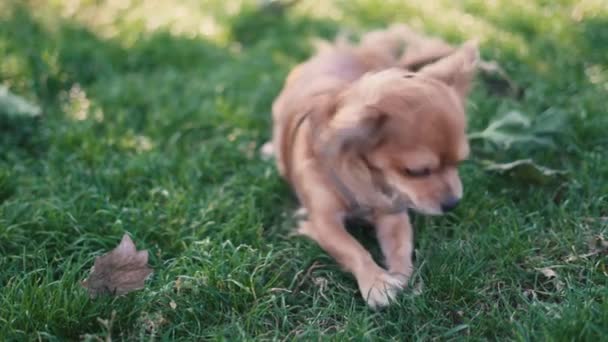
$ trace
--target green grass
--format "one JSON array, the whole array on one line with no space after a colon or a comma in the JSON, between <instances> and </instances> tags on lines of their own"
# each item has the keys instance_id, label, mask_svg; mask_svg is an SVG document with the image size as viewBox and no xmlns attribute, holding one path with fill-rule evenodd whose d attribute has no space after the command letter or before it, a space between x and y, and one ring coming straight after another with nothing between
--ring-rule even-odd
<instances>
[{"instance_id":1,"label":"green grass","mask_svg":"<svg viewBox=\"0 0 608 342\"><path fill-rule=\"evenodd\" d=\"M588 241L608 231L608 114L608 8L603 1L384 1L303 1L284 16L256 13L252 1L128 1L125 9L113 1L30 1L0 2L0 82L43 109L44 115L38 118L14 117L0 113L0 340L163 339L448 340L597 340L608 335L608 284L606 254L572 260L567 257L589 252ZM558 148L519 145L492 153L492 159L504 162L528 156L550 167L568 170L571 176L562 184L534 186L484 172L476 162L462 167L465 200L455 213L438 219L415 216L417 269L412 288L401 294L397 304L378 313L368 310L357 291L355 282L311 241L290 236L295 199L272 165L257 158L257 149L270 135L270 105L289 69L312 52L307 38L328 37L345 28L357 33L398 20L456 42L480 36L483 57L498 60L522 90L520 96L506 96L478 82L468 108L471 131L483 129L491 119L512 110L550 121L553 114L567 116L568 124L558 138ZM131 234L138 248L148 249L154 272L145 289L117 298L89 299L81 284L97 256L114 247L126 231ZM357 235L373 248L373 233L358 230ZM538 269L551 267L559 278L547 279Z\"/></svg>"}]
</instances>

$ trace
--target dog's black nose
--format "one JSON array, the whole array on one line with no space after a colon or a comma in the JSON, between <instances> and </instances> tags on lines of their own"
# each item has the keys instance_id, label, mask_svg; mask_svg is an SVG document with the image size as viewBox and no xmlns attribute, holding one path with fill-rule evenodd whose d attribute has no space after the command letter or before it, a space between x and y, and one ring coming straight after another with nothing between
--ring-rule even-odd
<instances>
[{"instance_id":1,"label":"dog's black nose","mask_svg":"<svg viewBox=\"0 0 608 342\"><path fill-rule=\"evenodd\" d=\"M443 212L447 212L450 211L455 208L458 204L460 200L459 198L453 197L449 197L448 199L444 200L441 204L441 208Z\"/></svg>"}]
</instances>

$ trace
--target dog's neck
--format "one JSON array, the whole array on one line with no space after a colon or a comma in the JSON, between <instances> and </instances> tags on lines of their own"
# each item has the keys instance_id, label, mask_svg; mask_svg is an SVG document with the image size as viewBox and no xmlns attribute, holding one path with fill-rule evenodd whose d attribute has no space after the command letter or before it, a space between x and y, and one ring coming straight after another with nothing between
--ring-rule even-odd
<instances>
[{"instance_id":1,"label":"dog's neck","mask_svg":"<svg viewBox=\"0 0 608 342\"><path fill-rule=\"evenodd\" d=\"M411 205L411 201L404 196L387 183L380 170L372 165L363 154L357 154L350 156L365 166L370 173L371 179L370 189L375 192L374 196L362 196L366 198L361 198L344 181L335 167L334 163L337 158L331 152L331 148L326 148L320 151L321 157L321 166L326 174L329 178L340 195L346 203L349 216L368 217L378 215L391 215L406 212Z\"/></svg>"},{"instance_id":2,"label":"dog's neck","mask_svg":"<svg viewBox=\"0 0 608 342\"><path fill-rule=\"evenodd\" d=\"M333 164L336 159L335 153L342 153L339 151L334 151L331 147L316 148L319 154L320 166L346 204L349 216L364 217L368 217L376 215L389 215L401 213L407 211L410 206L411 202L386 182L380 171L376 168L361 154L351 156L356 159L364 165L368 169L371 174L371 187L372 191L377 192L376 196L364 196L367 197L374 197L381 200L363 200L346 184ZM301 113L294 122L289 135L292 141L290 145L292 148L297 136L304 123L311 120L311 111ZM292 174L293 160L286 160L286 169L287 178L291 179ZM311 136L311 141L318 141L315 136ZM315 134L315 130L311 129L309 134ZM290 157L293 153L287 153Z\"/></svg>"}]
</instances>

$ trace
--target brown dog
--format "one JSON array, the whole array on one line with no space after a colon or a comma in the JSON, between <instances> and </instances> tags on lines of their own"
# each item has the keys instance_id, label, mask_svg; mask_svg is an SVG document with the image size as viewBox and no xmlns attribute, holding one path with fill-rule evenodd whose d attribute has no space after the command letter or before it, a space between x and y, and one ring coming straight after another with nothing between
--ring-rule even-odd
<instances>
[{"instance_id":1,"label":"brown dog","mask_svg":"<svg viewBox=\"0 0 608 342\"><path fill-rule=\"evenodd\" d=\"M441 214L455 207L462 196L462 188L457 169L458 164L468 156L469 148L465 132L466 122L464 108L478 56L476 45L468 42L456 49L436 40L424 39L400 24L387 30L369 33L355 46L342 42L327 44L311 59L295 68L289 75L283 89L273 105L273 140L269 146L274 152L280 174L292 185L309 219L300 223L299 232L313 239L342 266L354 275L363 296L372 308L386 306L407 283L412 273L413 233L407 213L408 208L427 214ZM348 214L362 216L374 223L388 271L376 264L368 251L345 230L343 221Z\"/></svg>"}]
</instances>

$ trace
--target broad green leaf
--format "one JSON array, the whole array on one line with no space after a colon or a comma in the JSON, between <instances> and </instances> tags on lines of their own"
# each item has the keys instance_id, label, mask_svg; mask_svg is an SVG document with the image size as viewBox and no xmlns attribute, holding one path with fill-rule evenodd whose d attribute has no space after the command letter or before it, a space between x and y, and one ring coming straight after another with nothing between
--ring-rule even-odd
<instances>
[{"instance_id":1,"label":"broad green leaf","mask_svg":"<svg viewBox=\"0 0 608 342\"><path fill-rule=\"evenodd\" d=\"M525 159L507 163L495 163L491 161L484 161L485 170L510 176L520 181L528 183L542 184L546 184L552 181L560 179L566 175L567 175L567 171L555 170L536 164L532 159Z\"/></svg>"},{"instance_id":2,"label":"broad green leaf","mask_svg":"<svg viewBox=\"0 0 608 342\"><path fill-rule=\"evenodd\" d=\"M523 143L537 145L545 147L555 147L553 136L563 131L566 123L565 116L553 111L547 111L537 117L533 120L518 111L511 111L492 122L484 130L469 134L469 139L473 141L477 140L488 141L500 148L507 149L511 148L514 144Z\"/></svg>"}]
</instances>

